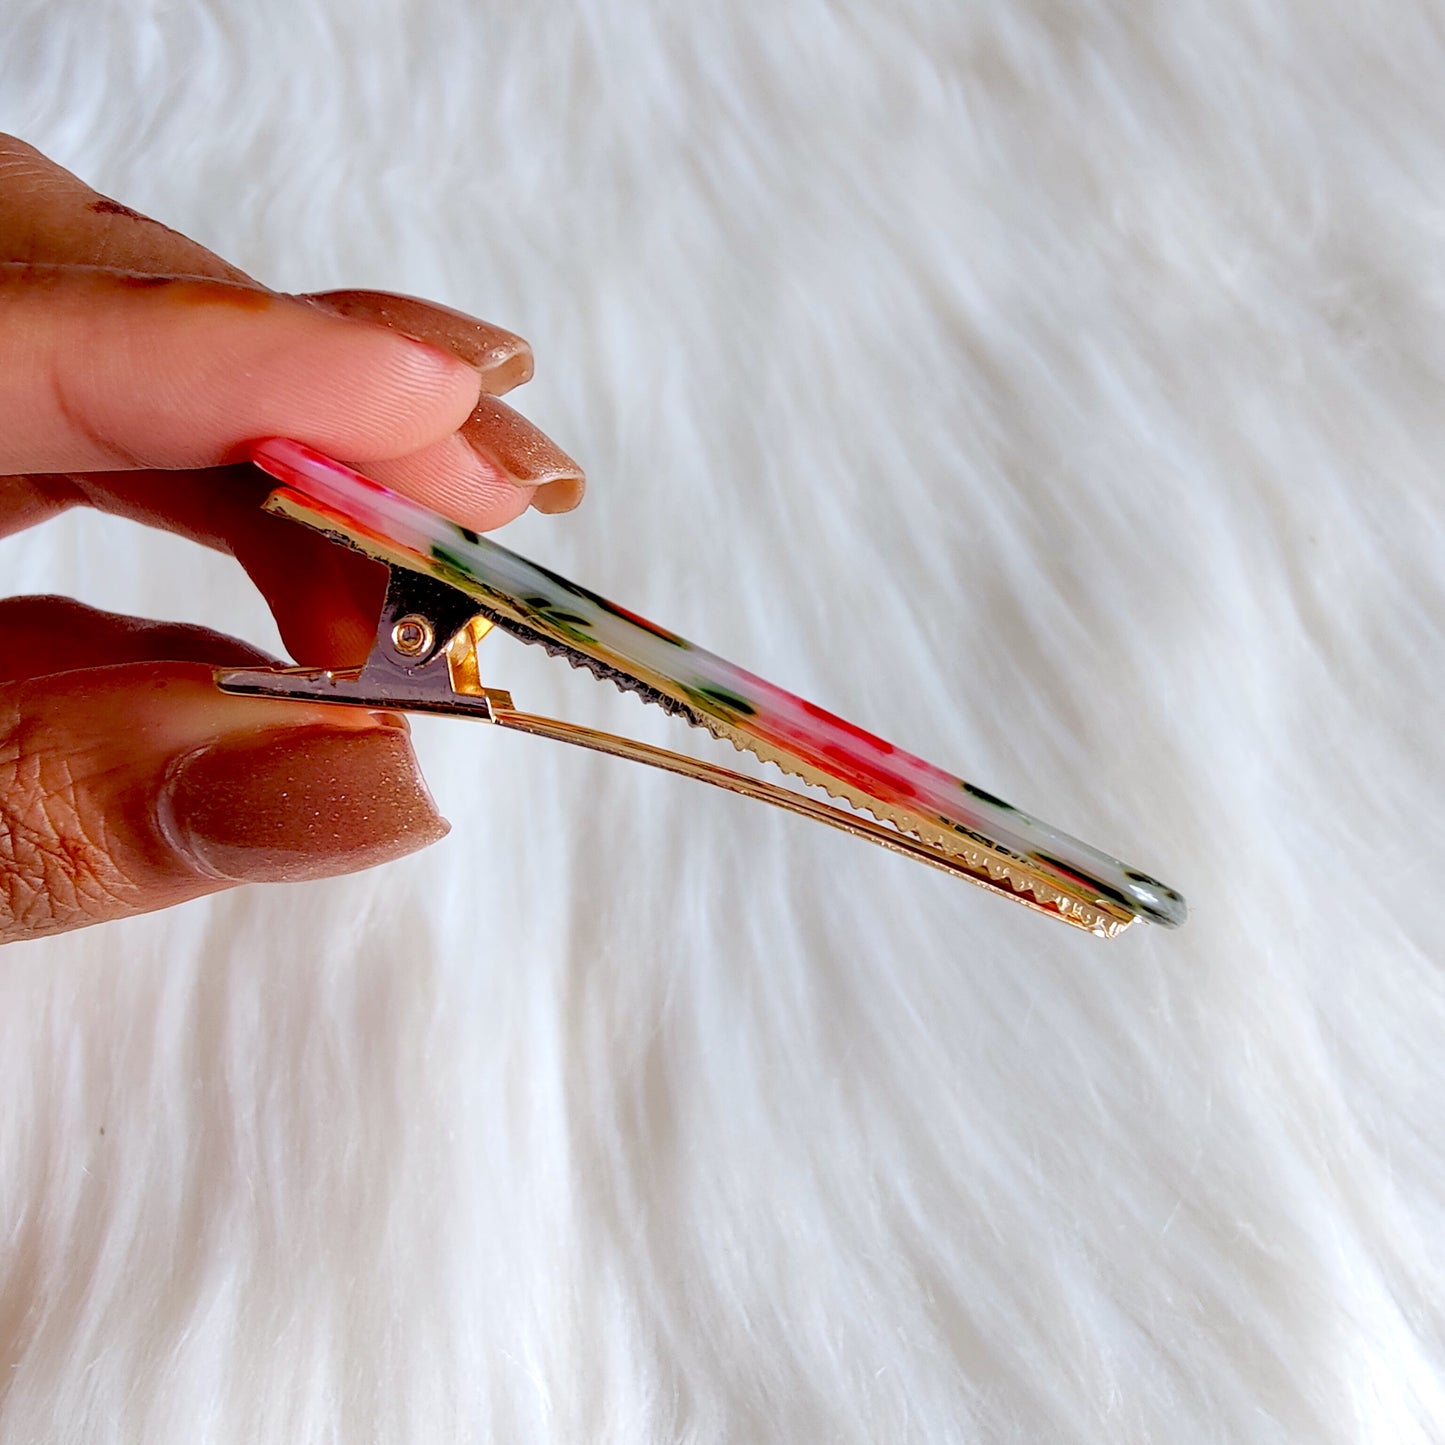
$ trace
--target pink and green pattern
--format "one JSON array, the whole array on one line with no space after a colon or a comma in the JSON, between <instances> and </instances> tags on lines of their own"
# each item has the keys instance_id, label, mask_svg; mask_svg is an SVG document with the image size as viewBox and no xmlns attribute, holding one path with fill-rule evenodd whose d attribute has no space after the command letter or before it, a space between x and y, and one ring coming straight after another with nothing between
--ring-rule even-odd
<instances>
[{"instance_id":1,"label":"pink and green pattern","mask_svg":"<svg viewBox=\"0 0 1445 1445\"><path fill-rule=\"evenodd\" d=\"M389 561L430 575L469 595L489 619L529 641L536 641L711 730L964 858L983 856L995 878L1005 877L1016 890L1040 882L1031 901L1067 913L1070 899L1173 927L1185 921L1187 905L1176 891L976 787L795 696L298 443L278 440L255 445L253 460L295 492L316 524Z\"/></svg>"}]
</instances>

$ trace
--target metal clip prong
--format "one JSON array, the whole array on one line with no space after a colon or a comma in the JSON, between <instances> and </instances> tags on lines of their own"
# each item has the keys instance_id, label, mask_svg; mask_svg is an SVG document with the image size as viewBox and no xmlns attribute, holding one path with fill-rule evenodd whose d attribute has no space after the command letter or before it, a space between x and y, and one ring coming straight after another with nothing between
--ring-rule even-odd
<instances>
[{"instance_id":1,"label":"metal clip prong","mask_svg":"<svg viewBox=\"0 0 1445 1445\"><path fill-rule=\"evenodd\" d=\"M483 684L477 649L494 626L464 593L426 575L393 565L372 651L363 667L352 669L219 669L215 678L221 691L244 695L308 700L386 710L429 712L466 717L654 767L783 809L922 862L1088 931L1113 936L1133 920L1129 914L1103 906L1076 904L1071 914L1047 906L1001 877L991 877L934 844L875 819L762 780L653 745L565 721L518 711L509 692Z\"/></svg>"}]
</instances>

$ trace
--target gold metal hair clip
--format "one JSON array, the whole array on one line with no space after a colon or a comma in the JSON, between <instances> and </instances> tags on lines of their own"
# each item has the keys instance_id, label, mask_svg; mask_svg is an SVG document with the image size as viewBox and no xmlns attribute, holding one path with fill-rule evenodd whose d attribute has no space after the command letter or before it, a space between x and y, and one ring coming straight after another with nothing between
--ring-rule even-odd
<instances>
[{"instance_id":1,"label":"gold metal hair clip","mask_svg":"<svg viewBox=\"0 0 1445 1445\"><path fill-rule=\"evenodd\" d=\"M293 668L220 670L216 682L228 692L462 716L655 766L783 808L944 870L1076 927L1110 938L1139 918L1171 927L1184 922L1187 907L1179 893L945 772L762 680L294 442L269 441L254 448L254 460L286 484L271 496L267 508L315 527L389 564L389 583L375 643L364 666L346 671ZM494 626L545 648L825 791L860 813L646 743L519 711L507 692L484 684L476 648Z\"/></svg>"}]
</instances>

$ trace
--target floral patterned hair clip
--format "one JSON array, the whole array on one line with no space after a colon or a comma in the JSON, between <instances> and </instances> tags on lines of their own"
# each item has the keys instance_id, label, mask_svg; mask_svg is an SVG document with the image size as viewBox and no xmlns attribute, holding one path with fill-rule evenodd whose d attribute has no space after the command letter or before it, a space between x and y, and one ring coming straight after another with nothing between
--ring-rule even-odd
<instances>
[{"instance_id":1,"label":"floral patterned hair clip","mask_svg":"<svg viewBox=\"0 0 1445 1445\"><path fill-rule=\"evenodd\" d=\"M1111 938L1138 918L1171 927L1183 923L1187 906L1177 891L923 761L395 493L293 440L267 440L252 447L252 460L284 484L269 497L266 509L309 525L389 565L389 583L372 653L360 669L220 669L216 684L226 692L465 716L664 768L801 814L967 879L1002 896L1095 934ZM493 626L538 645L832 795L836 804L630 739L518 711L507 692L483 685L476 648Z\"/></svg>"}]
</instances>

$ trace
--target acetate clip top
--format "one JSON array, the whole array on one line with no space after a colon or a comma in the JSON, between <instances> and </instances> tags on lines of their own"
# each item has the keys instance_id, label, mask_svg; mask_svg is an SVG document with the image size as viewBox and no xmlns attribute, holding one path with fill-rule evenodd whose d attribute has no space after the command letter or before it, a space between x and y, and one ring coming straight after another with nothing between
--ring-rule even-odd
<instances>
[{"instance_id":1,"label":"acetate clip top","mask_svg":"<svg viewBox=\"0 0 1445 1445\"><path fill-rule=\"evenodd\" d=\"M217 670L217 685L227 692L467 717L660 767L786 809L917 859L1076 927L1110 938L1139 918L1173 928L1186 919L1186 903L1175 890L919 759L442 517L299 443L271 439L252 448L253 461L283 483L267 500L266 509L304 523L389 565L388 589L371 655L358 669L257 668ZM495 626L618 685L840 800L830 804L774 784L634 740L518 711L508 693L484 684L477 647Z\"/></svg>"}]
</instances>

